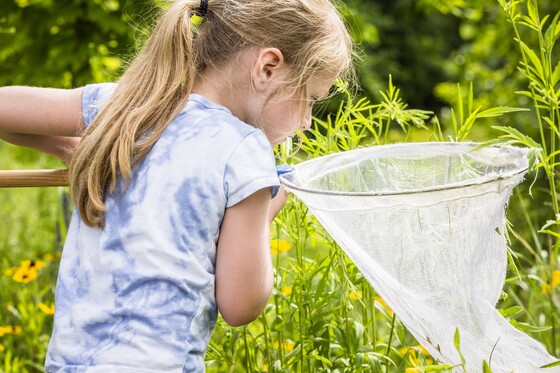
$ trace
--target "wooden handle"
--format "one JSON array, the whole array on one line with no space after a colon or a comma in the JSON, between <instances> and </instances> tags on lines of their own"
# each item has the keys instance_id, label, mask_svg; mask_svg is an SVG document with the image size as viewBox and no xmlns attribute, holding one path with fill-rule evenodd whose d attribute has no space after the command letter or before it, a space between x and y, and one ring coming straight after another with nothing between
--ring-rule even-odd
<instances>
[{"instance_id":1,"label":"wooden handle","mask_svg":"<svg viewBox=\"0 0 560 373\"><path fill-rule=\"evenodd\" d=\"M67 170L0 170L0 188L15 187L45 187L68 186L68 175Z\"/></svg>"}]
</instances>

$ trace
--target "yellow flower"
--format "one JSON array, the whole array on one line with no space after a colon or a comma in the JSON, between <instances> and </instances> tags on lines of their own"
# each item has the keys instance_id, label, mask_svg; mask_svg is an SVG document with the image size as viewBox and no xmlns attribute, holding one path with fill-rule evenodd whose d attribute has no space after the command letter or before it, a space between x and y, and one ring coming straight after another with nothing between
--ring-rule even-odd
<instances>
[{"instance_id":1,"label":"yellow flower","mask_svg":"<svg viewBox=\"0 0 560 373\"><path fill-rule=\"evenodd\" d=\"M425 357L429 357L431 356L429 352L421 345L416 345L418 346L410 347L403 347L399 349L400 354L404 356L406 354L410 351L411 354L415 354L417 351L422 353Z\"/></svg>"},{"instance_id":2,"label":"yellow flower","mask_svg":"<svg viewBox=\"0 0 560 373\"><path fill-rule=\"evenodd\" d=\"M0 352L2 352L6 349L5 348L1 343L0 345Z\"/></svg>"},{"instance_id":3,"label":"yellow flower","mask_svg":"<svg viewBox=\"0 0 560 373\"><path fill-rule=\"evenodd\" d=\"M37 278L39 269L43 268L45 266L45 262L41 261L31 260L25 260L21 262L21 267L14 267L6 269L4 272L5 275L12 277L13 280L20 283L28 283Z\"/></svg>"},{"instance_id":4,"label":"yellow flower","mask_svg":"<svg viewBox=\"0 0 560 373\"><path fill-rule=\"evenodd\" d=\"M363 294L362 290L358 290L357 292L352 290L352 291L349 292L349 298L353 301L355 301L361 298L362 298Z\"/></svg>"},{"instance_id":5,"label":"yellow flower","mask_svg":"<svg viewBox=\"0 0 560 373\"><path fill-rule=\"evenodd\" d=\"M21 268L32 269L37 269L37 270L44 267L45 266L45 262L44 261L36 260L23 260L22 263Z\"/></svg>"},{"instance_id":6,"label":"yellow flower","mask_svg":"<svg viewBox=\"0 0 560 373\"><path fill-rule=\"evenodd\" d=\"M22 333L22 328L19 326L13 326L9 325L7 326L0 326L0 337L1 337L7 334L13 334L18 335Z\"/></svg>"},{"instance_id":7,"label":"yellow flower","mask_svg":"<svg viewBox=\"0 0 560 373\"><path fill-rule=\"evenodd\" d=\"M417 348L423 353L425 357L427 357L431 356L429 352L421 345L418 345Z\"/></svg>"},{"instance_id":8,"label":"yellow flower","mask_svg":"<svg viewBox=\"0 0 560 373\"><path fill-rule=\"evenodd\" d=\"M284 240L271 240L270 247L271 245L271 251L273 254L277 254L281 252L285 252L290 250L292 246L291 243L288 242Z\"/></svg>"},{"instance_id":9,"label":"yellow flower","mask_svg":"<svg viewBox=\"0 0 560 373\"><path fill-rule=\"evenodd\" d=\"M421 370L419 368L415 367L409 367L405 369L405 373L421 373Z\"/></svg>"},{"instance_id":10,"label":"yellow flower","mask_svg":"<svg viewBox=\"0 0 560 373\"><path fill-rule=\"evenodd\" d=\"M545 295L546 295L552 292L552 285L547 283L544 283L541 287L541 293Z\"/></svg>"},{"instance_id":11,"label":"yellow flower","mask_svg":"<svg viewBox=\"0 0 560 373\"><path fill-rule=\"evenodd\" d=\"M551 283L552 286L560 285L560 270L556 270L552 272L552 276Z\"/></svg>"},{"instance_id":12,"label":"yellow flower","mask_svg":"<svg viewBox=\"0 0 560 373\"><path fill-rule=\"evenodd\" d=\"M269 367L268 364L264 364L263 366L263 370L264 372L268 372L269 371Z\"/></svg>"},{"instance_id":13,"label":"yellow flower","mask_svg":"<svg viewBox=\"0 0 560 373\"><path fill-rule=\"evenodd\" d=\"M292 294L292 287L285 285L283 285L281 291L285 296L288 296Z\"/></svg>"},{"instance_id":14,"label":"yellow flower","mask_svg":"<svg viewBox=\"0 0 560 373\"><path fill-rule=\"evenodd\" d=\"M420 364L420 360L415 350L410 350L409 356L409 360L412 366L415 367L419 365Z\"/></svg>"},{"instance_id":15,"label":"yellow flower","mask_svg":"<svg viewBox=\"0 0 560 373\"><path fill-rule=\"evenodd\" d=\"M285 351L289 352L293 351L294 347L294 343L287 341L283 343L283 347Z\"/></svg>"},{"instance_id":16,"label":"yellow flower","mask_svg":"<svg viewBox=\"0 0 560 373\"><path fill-rule=\"evenodd\" d=\"M399 349L400 354L404 356L410 349L410 347L403 347Z\"/></svg>"},{"instance_id":17,"label":"yellow flower","mask_svg":"<svg viewBox=\"0 0 560 373\"><path fill-rule=\"evenodd\" d=\"M48 315L53 315L55 310L54 304L52 302L50 306L49 306L44 303L40 303L38 306L41 311Z\"/></svg>"},{"instance_id":18,"label":"yellow flower","mask_svg":"<svg viewBox=\"0 0 560 373\"><path fill-rule=\"evenodd\" d=\"M545 295L549 294L553 292L554 288L560 285L560 270L554 270L552 273L551 279L550 283L544 283L541 287L541 293Z\"/></svg>"},{"instance_id":19,"label":"yellow flower","mask_svg":"<svg viewBox=\"0 0 560 373\"><path fill-rule=\"evenodd\" d=\"M289 341L285 341L282 343L282 347L284 351L289 352L293 351L294 347L294 343ZM274 345L278 350L279 346L280 346L278 341L275 341Z\"/></svg>"},{"instance_id":20,"label":"yellow flower","mask_svg":"<svg viewBox=\"0 0 560 373\"><path fill-rule=\"evenodd\" d=\"M18 268L14 275L12 277L13 280L20 283L28 283L32 281L37 278L38 274L38 270L27 270L22 268Z\"/></svg>"},{"instance_id":21,"label":"yellow flower","mask_svg":"<svg viewBox=\"0 0 560 373\"><path fill-rule=\"evenodd\" d=\"M375 296L375 301L379 303L382 307L386 309L389 314L391 315L394 313L384 300L379 296Z\"/></svg>"},{"instance_id":22,"label":"yellow flower","mask_svg":"<svg viewBox=\"0 0 560 373\"><path fill-rule=\"evenodd\" d=\"M52 253L46 253L45 255L44 253L43 259L47 261L52 261L56 258L55 257Z\"/></svg>"}]
</instances>

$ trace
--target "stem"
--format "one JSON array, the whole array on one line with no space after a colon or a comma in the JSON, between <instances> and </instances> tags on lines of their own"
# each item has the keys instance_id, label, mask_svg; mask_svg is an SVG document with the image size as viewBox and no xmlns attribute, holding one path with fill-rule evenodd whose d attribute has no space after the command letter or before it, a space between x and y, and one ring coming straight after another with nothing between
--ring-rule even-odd
<instances>
[{"instance_id":1,"label":"stem","mask_svg":"<svg viewBox=\"0 0 560 373\"><path fill-rule=\"evenodd\" d=\"M246 360L246 366L248 367L252 366L251 360L251 356L250 351L248 344L247 330L247 326L244 326L243 329L243 337L245 346Z\"/></svg>"},{"instance_id":2,"label":"stem","mask_svg":"<svg viewBox=\"0 0 560 373\"><path fill-rule=\"evenodd\" d=\"M543 153L543 158L546 159L549 153L543 127L542 117L536 97L535 89L530 83L529 86L538 123ZM546 164L545 169L549 182L552 195L552 201L555 217L558 216L560 210L556 196L556 190L554 176L554 171L551 169L549 164ZM521 37L514 18L508 13L508 17L513 26L514 32L519 44L522 57L525 68L526 76L530 76L528 60L521 44L522 42Z\"/></svg>"},{"instance_id":3,"label":"stem","mask_svg":"<svg viewBox=\"0 0 560 373\"><path fill-rule=\"evenodd\" d=\"M387 350L385 355L389 358L391 347L392 340L394 332L394 330L396 315L394 312L392 318L390 334L389 339L387 346ZM387 360L386 364L386 368L385 372L388 373L389 365L389 360Z\"/></svg>"},{"instance_id":4,"label":"stem","mask_svg":"<svg viewBox=\"0 0 560 373\"><path fill-rule=\"evenodd\" d=\"M263 313L261 316L262 323L263 327L263 334L265 342L266 359L268 359L269 366L271 366L272 360L271 358L272 356L269 344L269 339L268 341L269 335L268 328L268 324L266 319L266 315Z\"/></svg>"},{"instance_id":5,"label":"stem","mask_svg":"<svg viewBox=\"0 0 560 373\"><path fill-rule=\"evenodd\" d=\"M542 60L545 84L544 90L545 94L549 91L550 86L554 93L554 85L550 80L552 76L551 50L548 49L542 33L542 27L538 28L538 42ZM537 102L534 88L529 84L533 100L533 103L537 116L543 149L543 154L545 161L547 158L548 154L554 154L556 150L556 134L552 126L550 126L550 149L547 149L547 145L544 136L544 130L541 118L541 113ZM545 168L549 181L552 202L554 213L554 219L558 220L560 210L558 202L555 177L555 163L556 156L554 156L546 162ZM551 308L551 339L552 350L556 352L556 330L555 311L556 307L551 298L550 304ZM549 268L552 269L556 264L560 242L556 240L549 250ZM559 109L554 107L550 99L546 99L549 102L548 109L550 120L554 123L558 117L555 112ZM521 50L525 66L526 74L529 78L529 67L525 53L521 47ZM513 18L514 17L510 17L518 41L521 45L521 38ZM556 223L555 227L556 231L560 231L560 225ZM537 13L537 23L541 25L540 17Z\"/></svg>"}]
</instances>

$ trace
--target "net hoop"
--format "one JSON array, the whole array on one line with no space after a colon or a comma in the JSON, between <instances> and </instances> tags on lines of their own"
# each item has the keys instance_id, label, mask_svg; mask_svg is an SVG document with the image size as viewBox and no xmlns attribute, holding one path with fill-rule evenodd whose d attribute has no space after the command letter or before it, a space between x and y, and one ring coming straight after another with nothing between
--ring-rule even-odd
<instances>
[{"instance_id":1,"label":"net hoop","mask_svg":"<svg viewBox=\"0 0 560 373\"><path fill-rule=\"evenodd\" d=\"M529 168L527 157L528 149L505 145L497 145L484 147L482 143L470 142L421 142L419 143L403 143L377 146L330 154L303 162L295 166L293 171L280 176L280 182L289 189L306 193L339 196L365 196L375 197L411 195L434 192L467 188L472 186L488 184L501 180L506 180L526 173ZM320 159L325 162L342 158L366 158L369 153L377 159L390 159L390 156L384 158L381 152L386 151L402 151L410 149L421 149L431 151L437 154L436 150L443 146L456 150L448 154L467 154L485 149L494 149L509 152L523 162L521 166L503 172L483 175L466 182L429 187L415 190L389 190L370 192L358 192L323 190L299 185L293 180L298 171L303 169ZM409 158L414 160L414 153L410 153Z\"/></svg>"}]
</instances>

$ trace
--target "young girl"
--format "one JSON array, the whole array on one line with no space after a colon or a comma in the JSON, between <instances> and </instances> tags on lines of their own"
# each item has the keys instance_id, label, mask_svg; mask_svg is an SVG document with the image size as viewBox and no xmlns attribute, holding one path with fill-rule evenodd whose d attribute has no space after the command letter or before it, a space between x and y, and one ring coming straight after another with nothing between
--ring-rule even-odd
<instances>
[{"instance_id":1,"label":"young girl","mask_svg":"<svg viewBox=\"0 0 560 373\"><path fill-rule=\"evenodd\" d=\"M56 314L46 362L47 372L204 372L204 354L219 311L228 325L239 326L257 318L270 296L273 278L269 249L269 225L285 202L285 192L271 200L271 188L279 185L272 148L296 131L309 128L312 103L326 96L335 78L350 70L352 55L351 39L335 7L326 0L175 0L162 16L148 42L117 84L97 84L71 90L18 87L0 88L0 137L13 143L38 149L69 162L71 194L76 207L61 260L56 292ZM194 26L192 16L203 18L200 26Z\"/></svg>"}]
</instances>

